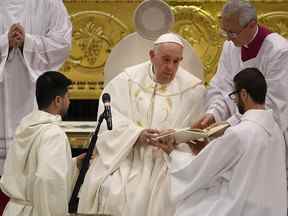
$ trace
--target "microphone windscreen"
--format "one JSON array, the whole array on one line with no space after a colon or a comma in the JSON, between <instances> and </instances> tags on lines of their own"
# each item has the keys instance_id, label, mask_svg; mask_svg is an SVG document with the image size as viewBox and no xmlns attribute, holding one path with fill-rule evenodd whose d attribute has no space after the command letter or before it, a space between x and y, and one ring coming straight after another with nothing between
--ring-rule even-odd
<instances>
[{"instance_id":1,"label":"microphone windscreen","mask_svg":"<svg viewBox=\"0 0 288 216\"><path fill-rule=\"evenodd\" d=\"M110 103L111 99L110 95L108 93L104 93L102 97L102 101L105 105L105 103Z\"/></svg>"}]
</instances>

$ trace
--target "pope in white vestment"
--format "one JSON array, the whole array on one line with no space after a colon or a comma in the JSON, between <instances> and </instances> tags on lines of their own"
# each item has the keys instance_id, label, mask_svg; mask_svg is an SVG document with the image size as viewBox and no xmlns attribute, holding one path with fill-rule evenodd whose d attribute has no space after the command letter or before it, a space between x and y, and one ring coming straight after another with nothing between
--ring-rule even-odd
<instances>
[{"instance_id":1,"label":"pope in white vestment","mask_svg":"<svg viewBox=\"0 0 288 216\"><path fill-rule=\"evenodd\" d=\"M285 146L284 139L278 126L273 118L272 110L248 110L241 118L241 122L237 125L227 129L223 136L211 142L196 156L178 151L174 151L170 154L171 158L171 176L173 198L177 203L177 216L277 216L286 216L286 185L285 154Z\"/></svg>"},{"instance_id":2,"label":"pope in white vestment","mask_svg":"<svg viewBox=\"0 0 288 216\"><path fill-rule=\"evenodd\" d=\"M0 3L0 175L1 175L7 149L9 145L12 141L17 127L23 117L33 110L35 98L34 94L35 88L35 82L38 76L42 73L49 70L57 70L61 66L68 55L69 48L71 44L71 40L72 26L67 12L62 1L56 0L1 0ZM19 28L23 28L23 47L15 48L9 48L8 32L13 24L18 24Z\"/></svg>"},{"instance_id":3,"label":"pope in white vestment","mask_svg":"<svg viewBox=\"0 0 288 216\"><path fill-rule=\"evenodd\" d=\"M170 179L168 174L166 156L162 150L152 145L138 143L142 131L148 128L159 130L181 128L189 126L200 117L205 89L201 81L191 74L180 67L176 66L175 77L166 84L162 84L156 81L157 73L155 69L160 69L159 65L153 65L151 61L127 68L110 82L103 91L111 95L111 106L113 122L113 131L106 130L106 125L102 125L96 148L97 152L96 159L90 166L81 190L78 212L91 213L103 213L121 216L170 216L174 214L175 208L170 199ZM172 57L176 53L170 51L162 56L167 65L178 65L180 59ZM169 47L171 43L165 39L162 43ZM191 152L190 148L183 145L183 150ZM99 116L103 110L102 104L98 110ZM167 72L161 74L167 78ZM156 55L160 56L162 51Z\"/></svg>"}]
</instances>

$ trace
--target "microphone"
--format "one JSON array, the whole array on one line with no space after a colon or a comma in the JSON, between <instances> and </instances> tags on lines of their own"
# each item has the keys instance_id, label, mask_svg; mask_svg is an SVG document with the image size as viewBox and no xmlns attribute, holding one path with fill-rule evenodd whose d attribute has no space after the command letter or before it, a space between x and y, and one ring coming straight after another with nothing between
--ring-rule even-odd
<instances>
[{"instance_id":1,"label":"microphone","mask_svg":"<svg viewBox=\"0 0 288 216\"><path fill-rule=\"evenodd\" d=\"M105 114L105 118L108 130L112 130L112 117L110 104L111 98L109 94L108 93L104 93L102 97L102 101L104 105L105 111L104 109Z\"/></svg>"}]
</instances>

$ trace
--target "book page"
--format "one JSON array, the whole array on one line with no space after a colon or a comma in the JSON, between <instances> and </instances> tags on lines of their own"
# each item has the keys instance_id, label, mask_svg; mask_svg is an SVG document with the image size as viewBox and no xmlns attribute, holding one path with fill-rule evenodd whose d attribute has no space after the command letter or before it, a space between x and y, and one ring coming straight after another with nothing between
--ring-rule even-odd
<instances>
[{"instance_id":1,"label":"book page","mask_svg":"<svg viewBox=\"0 0 288 216\"><path fill-rule=\"evenodd\" d=\"M174 135L175 137L176 143L184 143L193 140L206 139L212 137L214 138L222 135L226 129L230 126L227 122L223 122L225 123L215 124L210 126L205 129L188 128L178 129L170 133L158 136L156 139L158 139L163 138L167 136Z\"/></svg>"},{"instance_id":2,"label":"book page","mask_svg":"<svg viewBox=\"0 0 288 216\"><path fill-rule=\"evenodd\" d=\"M222 122L224 123L219 123L215 125L212 125L206 128L205 130L207 130L208 136L213 136L217 133L218 135L223 134L226 129L230 126L230 124L226 122Z\"/></svg>"}]
</instances>

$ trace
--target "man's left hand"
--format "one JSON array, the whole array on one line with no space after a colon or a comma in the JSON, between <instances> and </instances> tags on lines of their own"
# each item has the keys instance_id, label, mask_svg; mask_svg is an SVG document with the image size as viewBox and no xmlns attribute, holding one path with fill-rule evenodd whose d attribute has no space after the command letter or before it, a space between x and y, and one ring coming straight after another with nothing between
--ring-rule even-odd
<instances>
[{"instance_id":1,"label":"man's left hand","mask_svg":"<svg viewBox=\"0 0 288 216\"><path fill-rule=\"evenodd\" d=\"M173 129L167 129L160 131L160 136L164 136L164 137L159 138L158 137L156 146L158 147L168 154L169 154L175 149L176 143L174 134L175 130ZM166 136L164 135L168 135Z\"/></svg>"},{"instance_id":2,"label":"man's left hand","mask_svg":"<svg viewBox=\"0 0 288 216\"><path fill-rule=\"evenodd\" d=\"M189 146L191 150L194 155L198 155L200 152L209 142L207 139L205 139L201 141L197 140L194 140L186 143L189 145Z\"/></svg>"},{"instance_id":3,"label":"man's left hand","mask_svg":"<svg viewBox=\"0 0 288 216\"><path fill-rule=\"evenodd\" d=\"M83 153L81 154L76 157L76 162L78 170L79 169L81 169L82 165L82 163L86 155L86 153Z\"/></svg>"}]
</instances>

